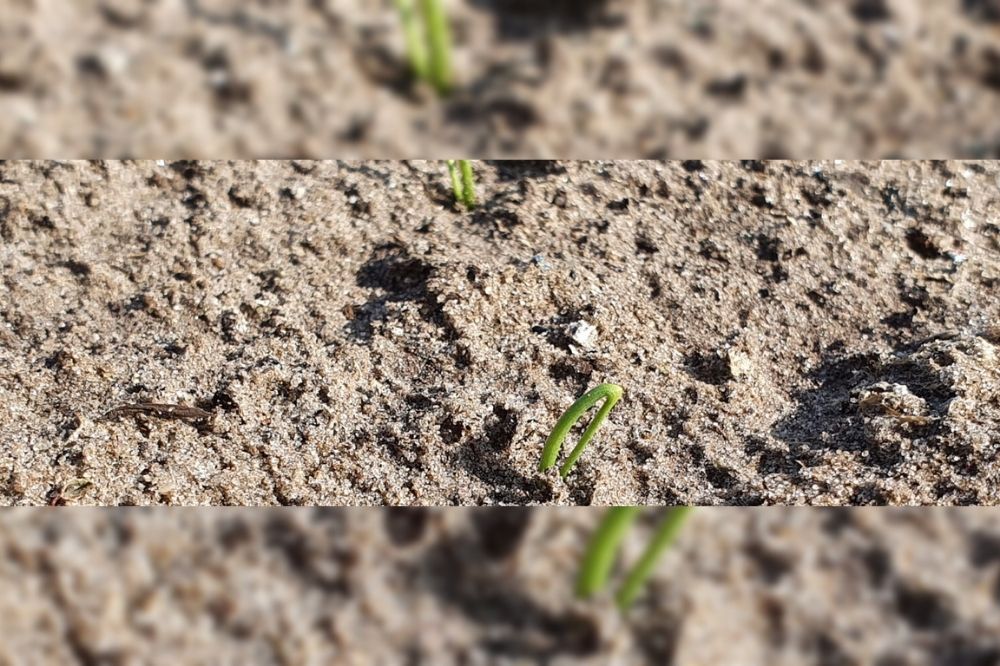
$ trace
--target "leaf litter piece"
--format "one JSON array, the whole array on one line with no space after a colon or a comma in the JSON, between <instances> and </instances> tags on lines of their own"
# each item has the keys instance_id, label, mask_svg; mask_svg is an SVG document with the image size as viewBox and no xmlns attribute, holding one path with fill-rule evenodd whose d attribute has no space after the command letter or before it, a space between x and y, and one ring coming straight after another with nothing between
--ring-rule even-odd
<instances>
[{"instance_id":1,"label":"leaf litter piece","mask_svg":"<svg viewBox=\"0 0 1000 666\"><path fill-rule=\"evenodd\" d=\"M55 507L64 506L71 501L77 501L83 498L89 489L93 486L93 482L85 478L78 478L70 481L65 484L53 488L47 496L47 505Z\"/></svg>"},{"instance_id":2,"label":"leaf litter piece","mask_svg":"<svg viewBox=\"0 0 1000 666\"><path fill-rule=\"evenodd\" d=\"M176 420L188 423L199 430L210 429L213 416L211 412L195 407L178 404L170 404L146 402L121 405L110 410L100 417L99 421L107 421L127 417L148 416L164 420Z\"/></svg>"}]
</instances>

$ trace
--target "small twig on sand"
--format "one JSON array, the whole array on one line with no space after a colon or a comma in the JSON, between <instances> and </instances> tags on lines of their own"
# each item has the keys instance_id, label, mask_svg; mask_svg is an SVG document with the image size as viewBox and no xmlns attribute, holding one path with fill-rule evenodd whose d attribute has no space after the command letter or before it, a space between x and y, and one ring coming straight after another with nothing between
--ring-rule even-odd
<instances>
[{"instance_id":1,"label":"small twig on sand","mask_svg":"<svg viewBox=\"0 0 1000 666\"><path fill-rule=\"evenodd\" d=\"M112 409L100 417L98 421L105 421L119 419L125 417L146 416L166 420L176 420L186 422L201 430L210 429L212 422L213 414L200 408L177 404L166 404L147 402L124 404Z\"/></svg>"}]
</instances>

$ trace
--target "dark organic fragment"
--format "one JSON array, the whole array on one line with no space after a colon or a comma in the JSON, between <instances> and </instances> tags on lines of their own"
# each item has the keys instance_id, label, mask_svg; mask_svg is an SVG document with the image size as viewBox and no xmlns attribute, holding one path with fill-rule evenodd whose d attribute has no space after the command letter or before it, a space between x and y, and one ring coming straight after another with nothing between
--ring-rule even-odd
<instances>
[{"instance_id":1,"label":"dark organic fragment","mask_svg":"<svg viewBox=\"0 0 1000 666\"><path fill-rule=\"evenodd\" d=\"M103 421L115 420L125 417L147 416L164 420L176 420L186 422L200 430L210 429L212 420L212 413L199 408L185 405L145 402L127 404L116 407L102 415L98 420Z\"/></svg>"}]
</instances>

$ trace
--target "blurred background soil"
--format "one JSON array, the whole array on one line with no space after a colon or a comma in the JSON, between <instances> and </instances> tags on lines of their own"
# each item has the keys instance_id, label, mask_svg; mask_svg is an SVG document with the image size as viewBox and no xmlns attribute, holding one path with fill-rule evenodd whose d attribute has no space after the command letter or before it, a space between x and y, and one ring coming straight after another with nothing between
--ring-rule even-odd
<instances>
[{"instance_id":1,"label":"blurred background soil","mask_svg":"<svg viewBox=\"0 0 1000 666\"><path fill-rule=\"evenodd\" d=\"M168 664L525 664L774 665L985 666L1000 662L1000 525L996 511L985 509L704 509L696 511L674 547L662 559L653 580L627 614L619 613L610 597L647 542L659 512L653 509L631 530L607 591L589 602L573 598L573 584L581 554L602 512L596 509L208 509L76 510L17 509L0 512L0 659L3 663Z\"/></svg>"},{"instance_id":2,"label":"blurred background soil","mask_svg":"<svg viewBox=\"0 0 1000 666\"><path fill-rule=\"evenodd\" d=\"M411 80L405 60L402 35L392 1L318 0L77 0L9 0L0 33L0 154L6 157L124 157L173 158L304 157L443 158L464 155L479 157L624 158L655 157L745 158L988 157L1000 155L1000 7L995 0L697 0L451 0L459 86L444 102Z\"/></svg>"},{"instance_id":3,"label":"blurred background soil","mask_svg":"<svg viewBox=\"0 0 1000 666\"><path fill-rule=\"evenodd\" d=\"M0 497L4 504L530 504L998 504L997 453L1000 448L1000 298L1000 170L994 163L475 162L482 205L472 213L453 207L446 170L440 162L16 162L0 165ZM542 444L561 413L585 390L607 380L625 386L625 396L567 479L537 471ZM139 403L174 404L196 409L190 416L118 408Z\"/></svg>"}]
</instances>

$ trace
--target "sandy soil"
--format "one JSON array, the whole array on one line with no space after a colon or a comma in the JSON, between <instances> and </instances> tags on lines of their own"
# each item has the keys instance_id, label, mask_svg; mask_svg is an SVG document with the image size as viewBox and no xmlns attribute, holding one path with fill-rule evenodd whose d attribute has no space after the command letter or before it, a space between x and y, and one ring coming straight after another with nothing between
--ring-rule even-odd
<instances>
[{"instance_id":1,"label":"sandy soil","mask_svg":"<svg viewBox=\"0 0 1000 666\"><path fill-rule=\"evenodd\" d=\"M361 504L593 503L598 504L997 504L1000 496L995 460L1000 444L1000 298L1000 169L992 163L476 163L482 207L471 213L453 208L442 163L14 163L0 165L0 498L4 503ZM607 380L625 386L625 396L569 478L537 471L542 444L561 413L585 390ZM165 412L137 414L119 408L148 401L205 410L183 420ZM573 340L586 324L596 329L594 340Z\"/></svg>"},{"instance_id":2,"label":"sandy soil","mask_svg":"<svg viewBox=\"0 0 1000 666\"><path fill-rule=\"evenodd\" d=\"M697 0L452 0L460 84L451 99L440 101L412 81L405 63L402 37L391 1L321 0L77 0L9 0L0 33L0 153L6 157L117 157L178 158L303 157L442 158L455 156L585 158L688 157L741 158L987 157L1000 154L1000 6L993 0Z\"/></svg>"},{"instance_id":3,"label":"sandy soil","mask_svg":"<svg viewBox=\"0 0 1000 666\"><path fill-rule=\"evenodd\" d=\"M601 513L594 509L392 509L11 510L0 513L0 663L162 664L525 664L776 665L983 666L1000 662L1000 524L996 511L979 509L780 509L703 509L696 512L643 595L626 615L617 612L609 592L587 602L573 598L573 580L583 548ZM657 512L629 534L614 583L644 547Z\"/></svg>"}]
</instances>

